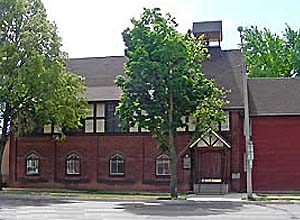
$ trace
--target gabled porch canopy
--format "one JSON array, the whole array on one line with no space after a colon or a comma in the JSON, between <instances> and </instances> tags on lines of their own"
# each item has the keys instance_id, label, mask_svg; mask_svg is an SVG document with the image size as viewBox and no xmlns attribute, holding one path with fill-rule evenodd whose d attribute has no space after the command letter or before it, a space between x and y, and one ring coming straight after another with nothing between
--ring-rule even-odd
<instances>
[{"instance_id":1,"label":"gabled porch canopy","mask_svg":"<svg viewBox=\"0 0 300 220\"><path fill-rule=\"evenodd\" d=\"M229 143L220 135L218 134L214 131L210 129L206 133L196 140L191 144L187 147L192 148L196 146L199 147L221 147L225 146L230 149L231 147Z\"/></svg>"}]
</instances>

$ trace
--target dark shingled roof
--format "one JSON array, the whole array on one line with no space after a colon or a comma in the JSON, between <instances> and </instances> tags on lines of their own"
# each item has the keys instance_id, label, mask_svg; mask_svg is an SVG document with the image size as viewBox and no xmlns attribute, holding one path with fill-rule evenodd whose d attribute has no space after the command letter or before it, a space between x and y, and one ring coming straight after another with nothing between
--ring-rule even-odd
<instances>
[{"instance_id":1,"label":"dark shingled roof","mask_svg":"<svg viewBox=\"0 0 300 220\"><path fill-rule=\"evenodd\" d=\"M202 70L206 77L210 79L214 79L216 81L217 85L231 91L227 96L228 100L231 101L229 105L225 106L225 108L243 108L243 100L242 77L242 71L241 73L243 58L240 50L221 50L217 47L208 49L212 57L204 61L202 66Z\"/></svg>"},{"instance_id":2,"label":"dark shingled roof","mask_svg":"<svg viewBox=\"0 0 300 220\"><path fill-rule=\"evenodd\" d=\"M121 92L119 88L115 86L103 86L101 87L87 87L87 88L83 95L88 98L89 101L97 101L101 100L102 101L110 101L119 100L120 94Z\"/></svg>"},{"instance_id":3,"label":"dark shingled roof","mask_svg":"<svg viewBox=\"0 0 300 220\"><path fill-rule=\"evenodd\" d=\"M82 58L77 58L68 60L67 65L67 70L78 74L85 77L85 83L87 87L86 92L82 95L86 96L89 101L98 101L119 100L120 94L120 89L114 85L114 81L117 75L123 74L123 67L126 58L122 56L115 56L111 57L104 57Z\"/></svg>"},{"instance_id":4,"label":"dark shingled roof","mask_svg":"<svg viewBox=\"0 0 300 220\"><path fill-rule=\"evenodd\" d=\"M248 81L249 96L250 116L265 116L280 115L284 116L291 115L300 115L300 100L299 96L300 92L300 78L249 78Z\"/></svg>"},{"instance_id":5,"label":"dark shingled roof","mask_svg":"<svg viewBox=\"0 0 300 220\"><path fill-rule=\"evenodd\" d=\"M112 57L106 57L80 58L70 59L67 63L67 69L72 72L76 73L85 77L86 78L85 83L87 87L110 86L114 86L114 82L116 75L123 74L123 66L125 62L125 57L121 56L114 56Z\"/></svg>"},{"instance_id":6,"label":"dark shingled roof","mask_svg":"<svg viewBox=\"0 0 300 220\"><path fill-rule=\"evenodd\" d=\"M67 65L68 70L83 76L86 77L86 82L87 90L84 95L91 101L104 100L119 100L120 91L114 84L115 76L123 73L123 65L125 61L125 57L104 57L102 58L88 58L70 59ZM215 79L218 85L231 90L231 93L227 96L231 103L224 108L243 108L242 90L241 67L242 57L239 50L235 50L221 51L220 48L210 48L211 58L203 62L202 70L206 77Z\"/></svg>"}]
</instances>

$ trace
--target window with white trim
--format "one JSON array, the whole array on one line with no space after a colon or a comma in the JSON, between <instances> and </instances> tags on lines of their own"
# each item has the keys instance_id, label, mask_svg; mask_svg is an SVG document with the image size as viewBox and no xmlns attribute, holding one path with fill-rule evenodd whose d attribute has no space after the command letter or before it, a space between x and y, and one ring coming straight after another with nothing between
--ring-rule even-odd
<instances>
[{"instance_id":1,"label":"window with white trim","mask_svg":"<svg viewBox=\"0 0 300 220\"><path fill-rule=\"evenodd\" d=\"M79 175L80 173L80 157L76 154L73 154L69 155L66 159L66 174L71 175Z\"/></svg>"},{"instance_id":2,"label":"window with white trim","mask_svg":"<svg viewBox=\"0 0 300 220\"><path fill-rule=\"evenodd\" d=\"M163 154L159 155L156 159L156 175L170 175L170 160L169 156L165 154Z\"/></svg>"},{"instance_id":3,"label":"window with white trim","mask_svg":"<svg viewBox=\"0 0 300 220\"><path fill-rule=\"evenodd\" d=\"M122 132L126 132L127 130L120 127L121 120L120 120L119 116L115 114L117 103L118 102L108 102L104 103L91 103L87 106L89 106L89 112L85 120L84 127L85 134L86 133L99 133L110 132L115 133Z\"/></svg>"},{"instance_id":4,"label":"window with white trim","mask_svg":"<svg viewBox=\"0 0 300 220\"><path fill-rule=\"evenodd\" d=\"M29 175L35 175L39 173L39 157L35 154L31 153L33 154L28 155L26 158L26 174Z\"/></svg>"},{"instance_id":5,"label":"window with white trim","mask_svg":"<svg viewBox=\"0 0 300 220\"><path fill-rule=\"evenodd\" d=\"M229 112L225 112L224 115L225 113L225 121L221 122L221 130L224 131L229 131L230 129L230 119Z\"/></svg>"},{"instance_id":6,"label":"window with white trim","mask_svg":"<svg viewBox=\"0 0 300 220\"><path fill-rule=\"evenodd\" d=\"M85 120L85 125L84 127L85 133L93 133L94 131L94 120L95 116L94 118L95 107L93 103L89 104L88 105L88 111L89 109L87 116Z\"/></svg>"},{"instance_id":7,"label":"window with white trim","mask_svg":"<svg viewBox=\"0 0 300 220\"><path fill-rule=\"evenodd\" d=\"M116 108L118 104L116 102L112 102L110 103L106 103L106 113L105 117L106 125L106 132L111 132L115 133L122 132L127 132L127 129L122 128L121 126L121 122L122 122L119 116L117 115L116 114ZM124 124L124 121L123 122Z\"/></svg>"},{"instance_id":8,"label":"window with white trim","mask_svg":"<svg viewBox=\"0 0 300 220\"><path fill-rule=\"evenodd\" d=\"M188 130L191 131L195 131L196 127L197 119L193 116L189 116L188 119Z\"/></svg>"},{"instance_id":9,"label":"window with white trim","mask_svg":"<svg viewBox=\"0 0 300 220\"><path fill-rule=\"evenodd\" d=\"M110 175L124 175L125 173L125 163L124 158L123 156L119 154L117 154L113 155L110 159Z\"/></svg>"}]
</instances>

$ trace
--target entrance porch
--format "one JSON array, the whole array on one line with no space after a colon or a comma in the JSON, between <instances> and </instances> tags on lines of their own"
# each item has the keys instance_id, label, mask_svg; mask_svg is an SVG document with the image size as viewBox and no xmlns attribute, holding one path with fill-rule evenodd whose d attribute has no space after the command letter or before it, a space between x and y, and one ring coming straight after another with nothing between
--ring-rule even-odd
<instances>
[{"instance_id":1,"label":"entrance porch","mask_svg":"<svg viewBox=\"0 0 300 220\"><path fill-rule=\"evenodd\" d=\"M190 146L192 154L192 175L193 189L194 193L201 194L223 194L228 193L230 184L230 153L231 147L226 140L214 131L210 131L205 135L197 140Z\"/></svg>"}]
</instances>

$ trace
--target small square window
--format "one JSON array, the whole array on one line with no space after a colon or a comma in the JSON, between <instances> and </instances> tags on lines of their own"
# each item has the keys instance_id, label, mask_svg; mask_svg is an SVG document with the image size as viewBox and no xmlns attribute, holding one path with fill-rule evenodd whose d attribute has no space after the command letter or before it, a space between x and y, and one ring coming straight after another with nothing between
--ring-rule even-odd
<instances>
[{"instance_id":1,"label":"small square window","mask_svg":"<svg viewBox=\"0 0 300 220\"><path fill-rule=\"evenodd\" d=\"M189 155L186 155L183 159L183 169L191 169L191 159Z\"/></svg>"},{"instance_id":2,"label":"small square window","mask_svg":"<svg viewBox=\"0 0 300 220\"><path fill-rule=\"evenodd\" d=\"M105 120L103 119L97 119L96 122L96 132L103 133L105 130Z\"/></svg>"},{"instance_id":3,"label":"small square window","mask_svg":"<svg viewBox=\"0 0 300 220\"><path fill-rule=\"evenodd\" d=\"M87 117L94 117L94 104L88 104L88 110Z\"/></svg>"},{"instance_id":4,"label":"small square window","mask_svg":"<svg viewBox=\"0 0 300 220\"><path fill-rule=\"evenodd\" d=\"M194 117L193 116L189 116L188 119L188 127L189 131L195 131L196 127L196 125L197 119Z\"/></svg>"},{"instance_id":5,"label":"small square window","mask_svg":"<svg viewBox=\"0 0 300 220\"><path fill-rule=\"evenodd\" d=\"M48 125L44 125L43 132L44 130L44 134L51 134L52 132L52 125L50 124L46 124Z\"/></svg>"},{"instance_id":6,"label":"small square window","mask_svg":"<svg viewBox=\"0 0 300 220\"><path fill-rule=\"evenodd\" d=\"M97 103L96 107L97 107L96 113L96 117L105 117L105 104L103 103Z\"/></svg>"},{"instance_id":7,"label":"small square window","mask_svg":"<svg viewBox=\"0 0 300 220\"><path fill-rule=\"evenodd\" d=\"M230 116L229 118L229 112L225 112L225 121L221 122L221 130L224 131L229 131L230 129L230 118L229 120Z\"/></svg>"},{"instance_id":8,"label":"small square window","mask_svg":"<svg viewBox=\"0 0 300 220\"><path fill-rule=\"evenodd\" d=\"M137 125L134 125L132 128L131 126L129 131L132 132L138 132L139 130Z\"/></svg>"},{"instance_id":9,"label":"small square window","mask_svg":"<svg viewBox=\"0 0 300 220\"><path fill-rule=\"evenodd\" d=\"M85 120L85 133L93 133L94 129L93 119L89 119Z\"/></svg>"}]
</instances>

